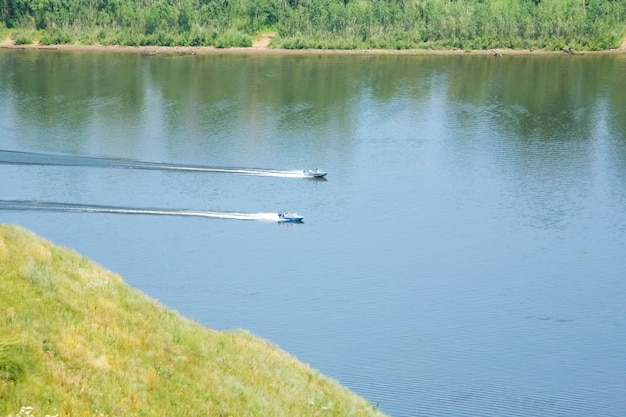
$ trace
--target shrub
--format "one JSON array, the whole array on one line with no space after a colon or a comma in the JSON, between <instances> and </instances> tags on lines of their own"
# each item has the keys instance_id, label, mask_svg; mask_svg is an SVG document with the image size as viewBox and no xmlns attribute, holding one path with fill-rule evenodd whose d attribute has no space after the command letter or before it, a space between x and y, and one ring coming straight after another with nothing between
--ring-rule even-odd
<instances>
[{"instance_id":1,"label":"shrub","mask_svg":"<svg viewBox=\"0 0 626 417\"><path fill-rule=\"evenodd\" d=\"M292 37L283 39L282 42L282 47L285 49L306 49L307 45L304 39L304 38L298 36L296 37Z\"/></svg>"},{"instance_id":2,"label":"shrub","mask_svg":"<svg viewBox=\"0 0 626 417\"><path fill-rule=\"evenodd\" d=\"M209 38L207 33L196 28L194 28L189 35L188 42L190 46L202 46L207 44Z\"/></svg>"},{"instance_id":3,"label":"shrub","mask_svg":"<svg viewBox=\"0 0 626 417\"><path fill-rule=\"evenodd\" d=\"M56 30L51 32L46 32L39 42L43 45L52 45L65 44L69 44L73 42L73 38L69 32L61 30Z\"/></svg>"},{"instance_id":4,"label":"shrub","mask_svg":"<svg viewBox=\"0 0 626 417\"><path fill-rule=\"evenodd\" d=\"M215 41L215 46L219 48L242 47L248 47L252 46L252 38L248 35L238 31L228 31L220 35L219 35Z\"/></svg>"},{"instance_id":5,"label":"shrub","mask_svg":"<svg viewBox=\"0 0 626 417\"><path fill-rule=\"evenodd\" d=\"M20 357L20 348L14 343L6 341L0 341L0 381L5 381L15 383L20 379L24 372L24 366Z\"/></svg>"},{"instance_id":6,"label":"shrub","mask_svg":"<svg viewBox=\"0 0 626 417\"><path fill-rule=\"evenodd\" d=\"M14 42L17 45L23 45L32 44L33 42L32 38L24 33L19 33L15 35Z\"/></svg>"}]
</instances>

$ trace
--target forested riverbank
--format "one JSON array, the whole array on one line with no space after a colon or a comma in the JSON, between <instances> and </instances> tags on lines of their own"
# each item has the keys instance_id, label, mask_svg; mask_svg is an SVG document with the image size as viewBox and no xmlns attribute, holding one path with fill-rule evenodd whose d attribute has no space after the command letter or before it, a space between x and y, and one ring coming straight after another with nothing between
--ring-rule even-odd
<instances>
[{"instance_id":1,"label":"forested riverbank","mask_svg":"<svg viewBox=\"0 0 626 417\"><path fill-rule=\"evenodd\" d=\"M0 0L0 38L10 36L16 44L62 44L148 46L211 46L222 48L251 46L261 33L271 31L275 34L269 47L287 49L440 49L483 50L496 48L564 50L605 50L618 47L626 32L626 2L614 0L402 0L395 1L375 0L146 0L139 2L124 0Z\"/></svg>"}]
</instances>

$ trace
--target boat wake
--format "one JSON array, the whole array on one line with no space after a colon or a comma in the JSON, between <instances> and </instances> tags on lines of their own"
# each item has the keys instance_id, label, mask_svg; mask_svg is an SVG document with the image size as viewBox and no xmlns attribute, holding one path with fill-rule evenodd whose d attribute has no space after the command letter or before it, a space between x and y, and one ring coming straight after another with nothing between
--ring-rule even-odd
<instances>
[{"instance_id":1,"label":"boat wake","mask_svg":"<svg viewBox=\"0 0 626 417\"><path fill-rule=\"evenodd\" d=\"M196 172L224 173L244 175L274 177L297 178L303 178L307 177L302 170L283 170L256 168L248 168L190 165L143 161L128 159L85 156L64 154L50 154L18 151L0 150L0 164L56 166L107 168L152 170L169 171Z\"/></svg>"},{"instance_id":2,"label":"boat wake","mask_svg":"<svg viewBox=\"0 0 626 417\"><path fill-rule=\"evenodd\" d=\"M277 213L252 213L230 212L221 212L177 209L123 207L66 203L48 202L31 200L0 200L0 210L28 210L91 213L125 214L146 215L174 216L197 217L224 219L268 221L279 221L279 217Z\"/></svg>"}]
</instances>

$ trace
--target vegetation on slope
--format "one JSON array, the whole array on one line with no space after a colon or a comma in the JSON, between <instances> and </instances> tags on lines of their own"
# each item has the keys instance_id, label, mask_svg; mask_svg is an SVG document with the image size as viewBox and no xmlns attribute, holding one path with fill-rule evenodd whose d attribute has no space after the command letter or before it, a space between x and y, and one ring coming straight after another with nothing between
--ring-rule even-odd
<instances>
[{"instance_id":1,"label":"vegetation on slope","mask_svg":"<svg viewBox=\"0 0 626 417\"><path fill-rule=\"evenodd\" d=\"M0 225L0 400L0 415L14 415L23 407L21 415L98 416L383 416L369 404L335 382L324 377L279 349L245 332L215 332L183 318L125 284L119 276L104 270L75 252L57 247L17 226Z\"/></svg>"},{"instance_id":2,"label":"vegetation on slope","mask_svg":"<svg viewBox=\"0 0 626 417\"><path fill-rule=\"evenodd\" d=\"M559 49L565 47L593 50L616 48L626 32L626 1L618 0L143 0L138 2L130 0L0 0L0 24L13 29L16 43L29 43L36 39L45 44L65 43L139 45L211 45L219 47L250 46L254 37L262 31L271 29L277 32L272 46L286 48L358 49L369 48L397 49L416 48L441 48L486 49L499 47Z\"/></svg>"}]
</instances>

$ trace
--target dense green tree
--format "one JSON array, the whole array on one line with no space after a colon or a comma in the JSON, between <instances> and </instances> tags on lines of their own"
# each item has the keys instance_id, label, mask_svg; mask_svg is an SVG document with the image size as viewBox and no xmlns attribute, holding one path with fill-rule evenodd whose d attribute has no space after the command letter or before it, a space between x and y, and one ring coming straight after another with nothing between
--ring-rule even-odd
<instances>
[{"instance_id":1,"label":"dense green tree","mask_svg":"<svg viewBox=\"0 0 626 417\"><path fill-rule=\"evenodd\" d=\"M626 31L626 1L620 0L226 0L0 0L0 23L17 31L42 30L46 41L95 43L239 46L249 45L253 36L264 30L276 30L275 46L287 48L461 48L465 49L512 48L544 48L605 49L618 46Z\"/></svg>"}]
</instances>

